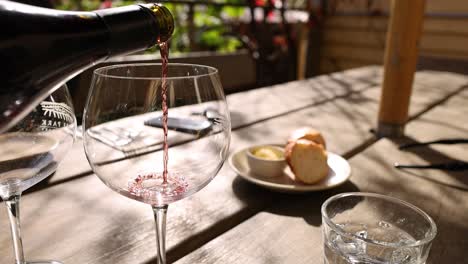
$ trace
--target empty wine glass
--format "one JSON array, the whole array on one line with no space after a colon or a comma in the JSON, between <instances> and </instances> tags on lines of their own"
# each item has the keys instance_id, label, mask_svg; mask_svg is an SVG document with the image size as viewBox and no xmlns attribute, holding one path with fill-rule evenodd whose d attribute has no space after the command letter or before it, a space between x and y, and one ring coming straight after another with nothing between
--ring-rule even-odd
<instances>
[{"instance_id":1,"label":"empty wine glass","mask_svg":"<svg viewBox=\"0 0 468 264\"><path fill-rule=\"evenodd\" d=\"M75 137L76 121L70 96L66 87L61 87L37 106L33 111L14 127L7 132L0 135L0 196L7 206L13 240L16 262L18 264L28 263L59 264L55 261L43 261L25 262L21 236L19 213L19 205L21 194L27 189L41 181L55 171L58 164L73 144Z\"/></svg>"},{"instance_id":2,"label":"empty wine glass","mask_svg":"<svg viewBox=\"0 0 468 264\"><path fill-rule=\"evenodd\" d=\"M157 253L158 264L166 263L165 242L167 205L184 198L198 191L208 184L219 171L227 155L230 139L230 119L222 86L216 69L208 66L184 64L169 64L167 79L161 79L162 64L129 64L100 68L95 71L83 118L84 130L83 135L86 155L96 175L113 190L129 198L152 205L156 223ZM164 125L166 112L168 112L167 130ZM162 111L166 104L168 111Z\"/></svg>"}]
</instances>

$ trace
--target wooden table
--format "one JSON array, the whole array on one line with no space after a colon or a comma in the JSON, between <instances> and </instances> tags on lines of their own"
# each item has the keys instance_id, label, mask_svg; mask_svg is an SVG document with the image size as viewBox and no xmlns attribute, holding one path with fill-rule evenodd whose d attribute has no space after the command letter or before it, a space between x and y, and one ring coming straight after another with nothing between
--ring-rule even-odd
<instances>
[{"instance_id":1,"label":"wooden table","mask_svg":"<svg viewBox=\"0 0 468 264\"><path fill-rule=\"evenodd\" d=\"M468 160L468 145L435 145L403 152L397 149L399 143L409 141L423 141L446 137L468 137L468 77L451 73L422 71L416 74L410 112L411 120L407 127L407 138L397 141L375 138L370 131L376 125L382 68L372 66L250 91L227 96L232 118L232 143L230 152L254 144L268 142L284 143L290 131L303 126L312 126L322 131L326 138L328 149L349 159L353 171L351 179L343 185L332 190L296 195L276 193L251 184L241 179L226 165L208 186L195 195L171 205L168 212L168 261L181 263L322 263L322 251L320 206L326 198L339 192L361 191L382 193L403 199L420 207L435 219L440 232L434 242L428 263L466 263L468 243L468 172L451 172L436 170L398 170L392 167L394 162L422 164L447 160L451 158ZM154 263L156 255L153 216L149 206L129 199L112 192L94 176L82 151L82 143L79 139L72 150L49 181L36 186L23 197L21 214L25 252L28 259L58 259L67 264L81 263ZM6 213L4 209L0 214L0 263L13 263L13 253Z\"/></svg>"}]
</instances>

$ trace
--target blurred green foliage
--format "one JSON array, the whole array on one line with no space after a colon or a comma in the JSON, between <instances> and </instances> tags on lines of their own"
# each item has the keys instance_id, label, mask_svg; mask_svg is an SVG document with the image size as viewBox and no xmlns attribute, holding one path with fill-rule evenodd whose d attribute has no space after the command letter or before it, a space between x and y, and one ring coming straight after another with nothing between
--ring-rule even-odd
<instances>
[{"instance_id":1,"label":"blurred green foliage","mask_svg":"<svg viewBox=\"0 0 468 264\"><path fill-rule=\"evenodd\" d=\"M88 11L98 9L101 3L101 1L97 0L63 0L61 1L56 1L55 4L55 8L63 10L71 10Z\"/></svg>"},{"instance_id":2,"label":"blurred green foliage","mask_svg":"<svg viewBox=\"0 0 468 264\"><path fill-rule=\"evenodd\" d=\"M231 28L230 24L226 20L235 22L245 14L245 8L241 7L198 5L193 5L193 20L190 20L189 11L190 7L186 4L176 3L163 3L172 13L175 19L175 31L171 40L171 54L195 51L206 51L233 52L241 48L242 44L239 38ZM56 9L88 11L103 8L110 4L115 7L134 4L142 1L131 1L115 0L111 1L91 0L54 0ZM228 0L229 2L238 3L244 0ZM153 48L146 52L155 52L157 48Z\"/></svg>"}]
</instances>

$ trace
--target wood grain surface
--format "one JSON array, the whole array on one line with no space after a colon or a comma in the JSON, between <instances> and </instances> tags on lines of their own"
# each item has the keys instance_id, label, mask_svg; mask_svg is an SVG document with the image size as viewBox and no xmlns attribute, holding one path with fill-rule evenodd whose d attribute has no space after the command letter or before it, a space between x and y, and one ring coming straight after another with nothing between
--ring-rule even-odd
<instances>
[{"instance_id":1,"label":"wood grain surface","mask_svg":"<svg viewBox=\"0 0 468 264\"><path fill-rule=\"evenodd\" d=\"M24 240L27 256L39 258L55 257L68 263L143 263L152 259L155 255L155 242L151 211L149 207L113 193L94 176L85 177L28 194L24 198L22 210ZM251 185L237 178L235 173L225 165L218 176L204 189L197 194L170 206L168 217L168 237L169 259L179 258L187 250L194 249L241 222L267 206L274 200L279 198L276 194ZM373 136L369 132L377 105L376 101L364 98L357 98L360 104L353 104L351 100L340 99L296 112L289 115L272 119L235 131L232 135L232 151L254 144L265 142L285 142L290 132L295 129L307 125L319 128L327 138L340 138L329 145L329 149L336 153L344 154L351 151ZM0 255L8 259L12 259L9 236L3 236L0 241L5 246L0 249ZM43 243L44 236L34 236L35 231L45 227L54 222L50 236L51 243ZM6 218L3 211L0 218L0 232L8 233ZM59 251L60 245L68 245Z\"/></svg>"},{"instance_id":2,"label":"wood grain surface","mask_svg":"<svg viewBox=\"0 0 468 264\"><path fill-rule=\"evenodd\" d=\"M466 248L468 244L468 204L468 181L466 177L466 171L458 173L436 170L398 170L393 167L394 162L406 162L410 164L426 164L430 162L442 162L456 158L467 161L468 149L467 145L433 146L416 148L411 151L399 151L398 145L405 142L433 140L442 137L466 137L468 128L465 123L454 125L453 120L466 119L466 108L462 107L468 102L468 88L456 96L431 110L409 124L408 129L408 138L397 141L382 139L350 160L353 172L351 179L348 183L334 190L298 196L291 195L282 197L281 201L264 210L180 260L176 263L322 263L321 217L320 207L325 199L336 193L352 191L374 192L388 195L405 200L421 208L435 219L438 229L438 234L433 244L428 264L443 263L466 264Z\"/></svg>"},{"instance_id":3,"label":"wood grain surface","mask_svg":"<svg viewBox=\"0 0 468 264\"><path fill-rule=\"evenodd\" d=\"M230 95L227 98L228 105L231 111L231 121L233 130L275 117L283 115L332 100L338 97L345 97L352 93L359 92L367 89L376 88L376 84L380 83L380 67L374 66L369 66L328 75L324 75L313 79L291 82L286 84L267 87ZM73 148L61 163L55 175L35 189L42 188L51 184L58 184L68 180L90 175L92 172L84 154L82 139L78 138Z\"/></svg>"},{"instance_id":4,"label":"wood grain surface","mask_svg":"<svg viewBox=\"0 0 468 264\"><path fill-rule=\"evenodd\" d=\"M375 173L383 176L382 181L388 181L381 164L365 167L371 157L364 156L364 161L354 161L352 181L332 191L293 196L271 192L243 181L226 165L209 185L198 193L168 207L168 256L171 263L194 251L181 261L185 263L195 263L199 260L208 263L285 263L280 260L299 254L305 250L314 255L320 252L320 219L315 212L325 198L336 192L354 190ZM87 162L78 143L48 185L23 197L22 208L23 237L27 259L58 259L68 264L79 263L153 263L155 255L155 238L152 213L149 206L128 199L113 192L95 176L87 172ZM309 125L321 130L328 142L329 150L347 157L356 155L376 140L369 131L376 124L379 92L380 68L372 67L242 93L230 95L228 99L235 129L232 134L231 154L237 149L265 142L284 143L292 130ZM454 96L468 80L465 76L447 73L427 72L416 76L414 105L409 112L415 117ZM5 210L1 210L0 218L0 258L2 263L13 263L13 253ZM282 251L278 250L289 235L284 231L283 218L275 219L278 214L294 221L286 226L288 230L303 223L312 223L313 228L308 231L291 229L298 236ZM232 237L227 241L222 239L253 220L259 225L249 227L241 237ZM247 255L268 257L273 250L279 255L261 262L243 262L254 259ZM308 214L303 214L303 204L305 200L312 201L307 207ZM353 181L362 173L367 173L362 183ZM305 243L299 234L307 234L311 242ZM307 261L299 258L291 263L301 263ZM290 203L297 204L297 209L289 208ZM286 211L277 206L283 202ZM364 167L360 169L354 169L359 164ZM280 228L268 230L269 226ZM381 154L385 156L386 147ZM240 258L238 253L246 254Z\"/></svg>"},{"instance_id":5,"label":"wood grain surface","mask_svg":"<svg viewBox=\"0 0 468 264\"><path fill-rule=\"evenodd\" d=\"M385 34L389 24L389 15L390 1L339 1L337 8L337 14L333 14L326 17L324 24L322 44L324 48L320 62L320 72L327 73L372 64L382 64L386 38ZM423 32L420 43L420 54L425 57L432 57L459 60L468 60L468 27L466 26L468 19L465 11L468 7L462 0L434 1L426 1L426 14L424 18Z\"/></svg>"}]
</instances>

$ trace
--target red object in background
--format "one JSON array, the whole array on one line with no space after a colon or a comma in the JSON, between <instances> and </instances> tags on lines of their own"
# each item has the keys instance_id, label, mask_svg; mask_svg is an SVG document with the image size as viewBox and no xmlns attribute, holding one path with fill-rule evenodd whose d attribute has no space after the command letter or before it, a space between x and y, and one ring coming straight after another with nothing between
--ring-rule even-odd
<instances>
[{"instance_id":1,"label":"red object in background","mask_svg":"<svg viewBox=\"0 0 468 264\"><path fill-rule=\"evenodd\" d=\"M101 9L111 8L112 6L112 1L110 0L106 0L102 2L100 6L100 10Z\"/></svg>"},{"instance_id":2,"label":"red object in background","mask_svg":"<svg viewBox=\"0 0 468 264\"><path fill-rule=\"evenodd\" d=\"M275 46L286 47L287 47L287 41L285 36L282 36L278 35L273 37L273 42Z\"/></svg>"},{"instance_id":3,"label":"red object in background","mask_svg":"<svg viewBox=\"0 0 468 264\"><path fill-rule=\"evenodd\" d=\"M268 20L269 19L273 19L275 14L274 13L273 11L269 11L267 15Z\"/></svg>"},{"instance_id":4,"label":"red object in background","mask_svg":"<svg viewBox=\"0 0 468 264\"><path fill-rule=\"evenodd\" d=\"M274 15L273 9L275 6L275 0L270 0L268 1L270 9L268 12L267 17L271 19L275 16Z\"/></svg>"}]
</instances>

